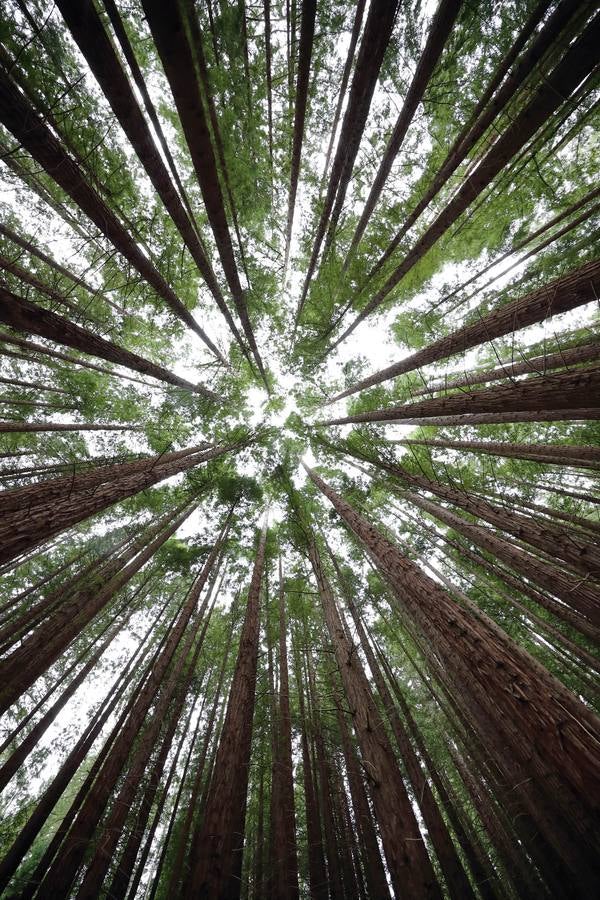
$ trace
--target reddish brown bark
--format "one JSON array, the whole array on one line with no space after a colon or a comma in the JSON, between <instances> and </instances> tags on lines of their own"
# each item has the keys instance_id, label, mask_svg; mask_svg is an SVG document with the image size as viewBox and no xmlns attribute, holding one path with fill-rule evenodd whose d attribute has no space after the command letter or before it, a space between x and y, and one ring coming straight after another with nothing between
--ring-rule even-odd
<instances>
[{"instance_id":1,"label":"reddish brown bark","mask_svg":"<svg viewBox=\"0 0 600 900\"><path fill-rule=\"evenodd\" d=\"M306 300L311 280L315 272L322 244L325 238L325 253L330 245L341 211L366 122L384 54L391 36L397 8L396 0L376 0L370 5L350 90L346 109L323 208L318 225L296 315L298 322Z\"/></svg>"},{"instance_id":2,"label":"reddish brown bark","mask_svg":"<svg viewBox=\"0 0 600 900\"><path fill-rule=\"evenodd\" d=\"M308 469L312 481L329 498L339 515L372 555L393 592L399 609L425 640L427 654L435 654L458 692L457 697L475 728L488 737L487 750L499 769L513 779L519 771L526 780L521 789L543 837L555 851L557 862L584 894L596 881L599 785L597 776L599 723L593 714L487 618L455 603L437 583L425 575L314 472ZM506 753L507 743L511 750L510 759Z\"/></svg>"},{"instance_id":3,"label":"reddish brown bark","mask_svg":"<svg viewBox=\"0 0 600 900\"><path fill-rule=\"evenodd\" d=\"M323 568L315 539L310 536L308 550L321 598L325 619L345 691L353 716L353 724L364 762L372 778L372 796L386 858L396 893L400 896L413 897L440 897L441 893L389 741L360 660L348 638L338 611L330 584Z\"/></svg>"},{"instance_id":4,"label":"reddish brown bark","mask_svg":"<svg viewBox=\"0 0 600 900\"><path fill-rule=\"evenodd\" d=\"M229 448L222 447L202 453L190 455L163 466L158 464L151 470L132 474L116 481L98 486L91 495L83 493L51 504L37 506L26 519L19 513L9 514L3 518L0 528L0 557L1 561L13 559L40 542L48 539L95 513L108 508L118 502L178 472L186 471L198 464L223 455Z\"/></svg>"},{"instance_id":5,"label":"reddish brown bark","mask_svg":"<svg viewBox=\"0 0 600 900\"><path fill-rule=\"evenodd\" d=\"M133 741L140 733L150 707L158 694L159 688L165 686L156 708L157 716L151 721L147 735L153 733L158 728L167 709L179 672L179 666L175 666L168 680L163 681L195 611L200 594L206 582L220 550L220 540L214 545L202 570L194 581L175 623L168 633L165 643L150 674L138 696L125 723L121 727L94 783L88 792L63 843L60 851L41 883L40 892L42 896L61 896L66 895L84 859L87 844L92 836L116 782L130 753ZM181 653L179 658L182 665L186 654Z\"/></svg>"},{"instance_id":6,"label":"reddish brown bark","mask_svg":"<svg viewBox=\"0 0 600 900\"><path fill-rule=\"evenodd\" d=\"M467 391L440 398L434 398L324 421L321 425L335 425L366 422L399 421L420 418L441 417L482 413L508 415L512 412L530 412L535 415L539 409L545 413L554 409L561 411L572 409L572 417L576 419L578 410L592 408L600 395L600 366L563 373L535 376L506 385L501 385L486 389Z\"/></svg>"},{"instance_id":7,"label":"reddish brown bark","mask_svg":"<svg viewBox=\"0 0 600 900\"><path fill-rule=\"evenodd\" d=\"M266 551L267 523L266 519L261 533L248 594L248 601L236 667L229 695L227 710L207 799L201 828L190 851L191 871L184 888L186 895L208 896L230 900L239 896L246 803L256 684L259 630L259 598Z\"/></svg>"},{"instance_id":8,"label":"reddish brown bark","mask_svg":"<svg viewBox=\"0 0 600 900\"><path fill-rule=\"evenodd\" d=\"M502 305L480 318L474 323L465 326L404 359L358 382L334 397L331 402L442 359L538 322L544 321L547 317L571 310L587 303L594 302L600 292L600 260L595 260L523 296Z\"/></svg>"},{"instance_id":9,"label":"reddish brown bark","mask_svg":"<svg viewBox=\"0 0 600 900\"><path fill-rule=\"evenodd\" d=\"M462 6L462 0L440 0L431 24L428 36L411 82L405 95L403 105L380 162L379 167L355 230L343 268L346 269L351 256L360 242L389 175L394 161L402 145L419 103L422 99L426 89Z\"/></svg>"},{"instance_id":10,"label":"reddish brown bark","mask_svg":"<svg viewBox=\"0 0 600 900\"><path fill-rule=\"evenodd\" d=\"M5 289L0 286L0 321L16 330L48 339L86 353L153 377L178 387L197 392L211 399L217 399L214 393L201 385L194 385L155 363L105 339L59 315L22 298Z\"/></svg>"},{"instance_id":11,"label":"reddish brown bark","mask_svg":"<svg viewBox=\"0 0 600 900\"><path fill-rule=\"evenodd\" d=\"M382 304L388 295L426 253L516 155L550 117L570 96L593 69L597 61L596 49L600 38L600 16L596 16L588 25L579 37L567 50L563 57L553 70L544 80L535 93L493 145L473 173L468 176L453 198L432 223L400 264L394 270L383 285L367 303L351 324L334 343L331 349L344 341L367 316Z\"/></svg>"},{"instance_id":12,"label":"reddish brown bark","mask_svg":"<svg viewBox=\"0 0 600 900\"><path fill-rule=\"evenodd\" d=\"M285 255L284 266L287 270L289 258L295 205L300 170L301 154L307 105L310 68L316 16L316 0L302 0L301 24L298 57L298 63L291 158L291 169L285 241Z\"/></svg>"},{"instance_id":13,"label":"reddish brown bark","mask_svg":"<svg viewBox=\"0 0 600 900\"><path fill-rule=\"evenodd\" d=\"M59 0L58 5L65 21L111 106L113 111L171 217L237 341L242 345L241 338L227 307L211 265L200 243L198 235L171 180L169 173L159 153L111 42L91 0L85 0L81 3L74 0Z\"/></svg>"},{"instance_id":14,"label":"reddish brown bark","mask_svg":"<svg viewBox=\"0 0 600 900\"><path fill-rule=\"evenodd\" d=\"M600 467L600 450L592 446L559 444L538 444L530 443L526 444L490 441L472 441L429 439L405 439L400 442L408 446L414 445L481 453L488 455L498 456L536 461L555 465L581 467L596 469Z\"/></svg>"},{"instance_id":15,"label":"reddish brown bark","mask_svg":"<svg viewBox=\"0 0 600 900\"><path fill-rule=\"evenodd\" d=\"M212 145L209 126L199 94L198 84L195 74L194 56L188 38L184 18L179 7L173 5L170 17L165 17L163 5L159 0L143 0L143 9L164 69L168 79L194 167L225 275L241 321L245 335L260 372L264 376L264 370L251 325L244 294L240 281L227 220L224 200L219 180L217 164Z\"/></svg>"}]
</instances>

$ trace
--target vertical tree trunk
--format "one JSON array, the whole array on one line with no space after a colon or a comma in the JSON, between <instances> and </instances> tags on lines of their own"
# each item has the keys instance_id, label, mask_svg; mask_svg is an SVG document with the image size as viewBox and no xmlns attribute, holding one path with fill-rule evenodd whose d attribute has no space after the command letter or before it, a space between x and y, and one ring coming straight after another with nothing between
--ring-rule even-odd
<instances>
[{"instance_id":1,"label":"vertical tree trunk","mask_svg":"<svg viewBox=\"0 0 600 900\"><path fill-rule=\"evenodd\" d=\"M239 896L247 792L256 684L259 630L259 597L266 552L267 520L265 515L248 595L248 601L236 667L230 691L226 716L220 741L201 828L190 853L191 871L184 887L185 895L206 896L231 900Z\"/></svg>"}]
</instances>

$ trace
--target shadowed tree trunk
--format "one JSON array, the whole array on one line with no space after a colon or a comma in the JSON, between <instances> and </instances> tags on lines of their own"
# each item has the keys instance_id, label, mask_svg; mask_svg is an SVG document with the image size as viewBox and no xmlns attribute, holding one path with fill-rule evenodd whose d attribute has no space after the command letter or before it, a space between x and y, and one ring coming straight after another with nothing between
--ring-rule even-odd
<instances>
[{"instance_id":1,"label":"shadowed tree trunk","mask_svg":"<svg viewBox=\"0 0 600 900\"><path fill-rule=\"evenodd\" d=\"M372 778L372 796L386 858L395 889L399 896L419 898L442 896L422 838L396 761L359 658L347 636L337 609L331 587L324 571L315 539L308 534L308 551L320 594L327 626L345 691L353 714L353 723L364 762Z\"/></svg>"},{"instance_id":2,"label":"shadowed tree trunk","mask_svg":"<svg viewBox=\"0 0 600 900\"><path fill-rule=\"evenodd\" d=\"M426 89L462 6L462 0L440 0L431 24L426 43L417 65L413 78L405 95L403 104L379 165L379 167L351 241L350 247L343 266L346 269L352 254L360 242L392 168L395 159L402 145L419 103L422 99Z\"/></svg>"},{"instance_id":3,"label":"shadowed tree trunk","mask_svg":"<svg viewBox=\"0 0 600 900\"><path fill-rule=\"evenodd\" d=\"M356 383L331 399L332 402L428 364L432 363L544 320L549 317L595 301L600 291L600 260L595 260L523 296L502 305L483 316L472 324L466 325L402 360Z\"/></svg>"},{"instance_id":4,"label":"shadowed tree trunk","mask_svg":"<svg viewBox=\"0 0 600 900\"><path fill-rule=\"evenodd\" d=\"M314 36L316 11L316 0L302 0L301 28L298 52L299 56L295 100L293 132L291 156L291 169L285 242L284 268L287 269L289 258L293 224L295 204L300 170L302 146L307 105L308 91L313 40Z\"/></svg>"},{"instance_id":5,"label":"shadowed tree trunk","mask_svg":"<svg viewBox=\"0 0 600 900\"><path fill-rule=\"evenodd\" d=\"M0 286L0 321L19 331L44 338L142 373L184 389L194 391L214 400L216 396L213 392L201 385L194 385L160 366L75 324L61 316L22 298L5 289Z\"/></svg>"},{"instance_id":6,"label":"shadowed tree trunk","mask_svg":"<svg viewBox=\"0 0 600 900\"><path fill-rule=\"evenodd\" d=\"M597 880L597 801L600 791L598 780L598 720L587 708L478 610L476 615L455 603L438 584L427 576L337 494L315 472L307 468L312 482L328 497L342 519L372 555L393 592L399 609L426 640L428 654L437 653L458 693L467 715L490 739L487 750L501 770L506 770L511 780L519 771L527 781L524 786L525 798L541 807L536 819L539 830L553 850L565 874L585 894ZM507 759L505 745L511 746L511 760ZM555 810L553 819L545 818L550 810Z\"/></svg>"},{"instance_id":7,"label":"shadowed tree trunk","mask_svg":"<svg viewBox=\"0 0 600 900\"><path fill-rule=\"evenodd\" d=\"M256 685L259 631L259 597L266 552L267 520L265 516L248 593L248 601L236 667L229 695L228 705L203 817L202 826L190 851L191 871L184 887L185 895L208 896L230 900L239 896L247 790Z\"/></svg>"},{"instance_id":8,"label":"shadowed tree trunk","mask_svg":"<svg viewBox=\"0 0 600 900\"><path fill-rule=\"evenodd\" d=\"M493 441L430 439L402 439L401 444L408 446L413 445L481 453L488 455L536 461L554 465L580 467L596 469L600 468L600 450L592 446L559 444L540 444L530 443L524 444Z\"/></svg>"}]
</instances>

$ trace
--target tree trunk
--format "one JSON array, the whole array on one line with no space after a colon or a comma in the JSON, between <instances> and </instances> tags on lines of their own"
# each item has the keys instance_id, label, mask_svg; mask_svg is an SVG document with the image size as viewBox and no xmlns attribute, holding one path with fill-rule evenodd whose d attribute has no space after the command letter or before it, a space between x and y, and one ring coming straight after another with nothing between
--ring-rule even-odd
<instances>
[{"instance_id":1,"label":"tree trunk","mask_svg":"<svg viewBox=\"0 0 600 900\"><path fill-rule=\"evenodd\" d=\"M70 498L45 506L36 507L25 520L20 512L3 517L0 527L0 561L13 559L29 549L74 525L95 513L104 510L118 502L179 472L186 471L198 464L223 455L230 448L220 447L202 454L190 455L163 466L157 464L153 470L126 476L114 483L99 486L92 494L84 496L76 494L74 498Z\"/></svg>"},{"instance_id":2,"label":"tree trunk","mask_svg":"<svg viewBox=\"0 0 600 900\"><path fill-rule=\"evenodd\" d=\"M487 750L498 766L512 778L520 771L528 781L524 788L529 798L538 798L541 808L537 821L542 836L553 848L565 874L585 895L596 881L599 788L598 778L598 741L592 736L600 730L596 716L480 612L477 616L455 603L437 583L422 573L313 471L306 467L312 481L328 497L346 524L371 553L393 591L398 607L425 639L428 653L436 654L457 689L461 702L477 729L491 737ZM506 744L511 748L511 758L506 758ZM554 818L548 819L546 813L554 809Z\"/></svg>"},{"instance_id":3,"label":"tree trunk","mask_svg":"<svg viewBox=\"0 0 600 900\"><path fill-rule=\"evenodd\" d=\"M437 361L540 322L551 316L566 312L595 301L600 291L600 260L595 260L523 296L501 305L472 324L468 324L402 360L356 383L331 399L332 402Z\"/></svg>"},{"instance_id":4,"label":"tree trunk","mask_svg":"<svg viewBox=\"0 0 600 900\"><path fill-rule=\"evenodd\" d=\"M508 362L490 370L478 370L463 376L448 376L443 382L430 384L423 388L413 392L412 398L427 394L488 383L494 381L508 379L525 374L544 374L549 371L563 368L567 369L581 363L595 361L600 358L600 337L584 344L516 362Z\"/></svg>"},{"instance_id":5,"label":"tree trunk","mask_svg":"<svg viewBox=\"0 0 600 900\"><path fill-rule=\"evenodd\" d=\"M101 232L131 264L182 321L195 331L215 356L227 365L223 356L149 259L144 254L134 239L103 199L88 183L84 173L76 162L68 154L24 96L12 82L4 69L0 67L0 119L9 132L15 137L45 171L79 207Z\"/></svg>"},{"instance_id":6,"label":"tree trunk","mask_svg":"<svg viewBox=\"0 0 600 900\"><path fill-rule=\"evenodd\" d=\"M230 900L239 897L246 804L256 684L259 632L259 597L266 552L267 520L265 516L248 595L248 602L236 667L230 691L226 716L220 741L201 828L190 852L191 871L184 888L185 895L208 896Z\"/></svg>"},{"instance_id":7,"label":"tree trunk","mask_svg":"<svg viewBox=\"0 0 600 900\"><path fill-rule=\"evenodd\" d=\"M428 399L387 408L360 413L318 423L324 426L366 422L399 421L423 418L467 415L480 413L504 415L508 412L533 412L534 418L538 411L572 410L572 418L576 418L578 410L593 407L600 395L600 366L558 374L533 376L527 379L486 389L463 392L445 397Z\"/></svg>"},{"instance_id":8,"label":"tree trunk","mask_svg":"<svg viewBox=\"0 0 600 900\"><path fill-rule=\"evenodd\" d=\"M499 537L489 530L468 521L447 509L418 495L407 494L406 498L411 502L482 548L514 570L560 599L568 609L577 611L583 619L582 623L570 616L565 616L564 620L595 640L600 638L598 619L599 590L593 583L589 584L583 579L566 573Z\"/></svg>"},{"instance_id":9,"label":"tree trunk","mask_svg":"<svg viewBox=\"0 0 600 900\"><path fill-rule=\"evenodd\" d=\"M156 378L161 381L201 394L211 400L216 400L216 395L202 385L194 385L156 364L103 338L44 308L22 298L0 287L0 321L17 330L44 338Z\"/></svg>"},{"instance_id":10,"label":"tree trunk","mask_svg":"<svg viewBox=\"0 0 600 900\"><path fill-rule=\"evenodd\" d=\"M272 897L276 900L292 900L299 897L297 854L296 846L291 724L287 656L285 602L282 563L280 555L279 560L279 714L277 718L276 764L275 768L278 784L275 829L275 846Z\"/></svg>"},{"instance_id":11,"label":"tree trunk","mask_svg":"<svg viewBox=\"0 0 600 900\"><path fill-rule=\"evenodd\" d=\"M221 549L222 531L201 571L194 581L175 623L169 632L163 648L126 721L120 729L95 781L78 812L57 856L45 876L40 887L40 896L53 897L66 896L85 856L87 847L130 752L134 740L140 735L149 709L156 699L166 674L197 606L198 599ZM148 733L154 736L155 729L159 727L169 704L174 686L172 677L164 683L165 690L156 706L156 717L151 720ZM181 663L186 658L183 652L180 656ZM172 674L179 673L176 665Z\"/></svg>"},{"instance_id":12,"label":"tree trunk","mask_svg":"<svg viewBox=\"0 0 600 900\"><path fill-rule=\"evenodd\" d=\"M321 597L325 619L344 687L353 714L353 724L364 762L372 779L372 796L386 858L396 893L411 898L440 897L441 893L388 738L359 658L347 636L337 609L331 587L323 568L315 540L312 534L309 538L308 552Z\"/></svg>"},{"instance_id":13,"label":"tree trunk","mask_svg":"<svg viewBox=\"0 0 600 900\"><path fill-rule=\"evenodd\" d=\"M302 0L301 24L298 57L299 58L297 76L291 158L291 168L285 241L284 269L287 270L289 259L295 204L300 170L301 154L307 105L311 58L315 26L316 10L316 0Z\"/></svg>"},{"instance_id":14,"label":"tree trunk","mask_svg":"<svg viewBox=\"0 0 600 900\"><path fill-rule=\"evenodd\" d=\"M141 536L123 557L117 557L112 566L105 574L103 582L86 585L65 603L45 622L27 638L8 656L0 660L0 711L4 712L53 664L91 620L99 613L114 596L142 567L189 516L195 507L188 506L174 518L172 511L166 518L169 523L166 527L164 518Z\"/></svg>"},{"instance_id":15,"label":"tree trunk","mask_svg":"<svg viewBox=\"0 0 600 900\"><path fill-rule=\"evenodd\" d=\"M511 443L506 442L469 440L461 441L426 439L402 439L401 444L408 446L423 446L482 453L488 455L536 461L554 465L600 469L600 450L592 446L559 444Z\"/></svg>"},{"instance_id":16,"label":"tree trunk","mask_svg":"<svg viewBox=\"0 0 600 900\"><path fill-rule=\"evenodd\" d=\"M325 252L329 249L341 211L366 122L384 54L391 36L397 8L396 0L373 0L369 9L354 73L323 209L319 221L296 315L296 322L298 322L307 297L311 280L315 271L322 244L327 232Z\"/></svg>"},{"instance_id":17,"label":"tree trunk","mask_svg":"<svg viewBox=\"0 0 600 900\"><path fill-rule=\"evenodd\" d=\"M189 42L186 24L179 8L174 6L169 17L165 19L163 4L158 0L143 0L142 4L147 21L170 86L189 150L219 254L220 260L246 336L260 372L264 379L264 369L256 344L234 255L218 173L217 164L211 141L209 126L199 94L192 49Z\"/></svg>"},{"instance_id":18,"label":"tree trunk","mask_svg":"<svg viewBox=\"0 0 600 900\"><path fill-rule=\"evenodd\" d=\"M432 20L425 45L409 87L405 95L402 107L380 162L378 170L354 233L343 268L345 270L365 231L405 137L414 115L427 87L462 6L462 0L440 0Z\"/></svg>"},{"instance_id":19,"label":"tree trunk","mask_svg":"<svg viewBox=\"0 0 600 900\"><path fill-rule=\"evenodd\" d=\"M427 252L469 207L482 192L507 165L550 117L570 96L593 69L597 61L596 49L600 38L600 15L596 15L575 42L571 44L558 64L544 80L531 98L496 141L472 174L468 176L453 198L429 226L406 256L330 349L344 341L367 316L382 304L388 295Z\"/></svg>"}]
</instances>

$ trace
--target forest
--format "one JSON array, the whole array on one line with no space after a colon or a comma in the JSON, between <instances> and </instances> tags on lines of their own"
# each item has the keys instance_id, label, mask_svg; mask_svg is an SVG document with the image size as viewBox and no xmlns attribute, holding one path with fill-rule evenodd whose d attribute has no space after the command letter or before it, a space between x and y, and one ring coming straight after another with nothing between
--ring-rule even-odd
<instances>
[{"instance_id":1,"label":"forest","mask_svg":"<svg viewBox=\"0 0 600 900\"><path fill-rule=\"evenodd\" d=\"M600 362L600 13L594 0L4 0L0 5L0 898L19 900L588 900L600 896Z\"/></svg>"}]
</instances>

